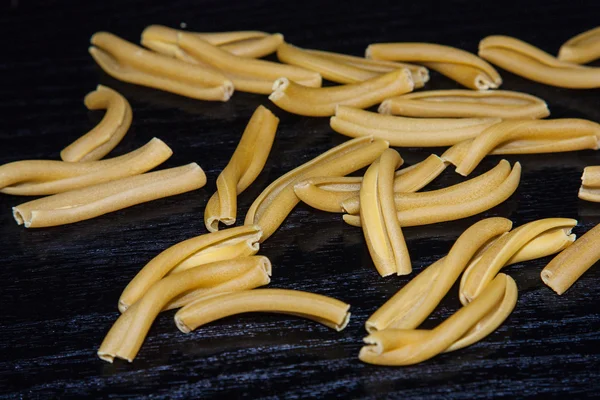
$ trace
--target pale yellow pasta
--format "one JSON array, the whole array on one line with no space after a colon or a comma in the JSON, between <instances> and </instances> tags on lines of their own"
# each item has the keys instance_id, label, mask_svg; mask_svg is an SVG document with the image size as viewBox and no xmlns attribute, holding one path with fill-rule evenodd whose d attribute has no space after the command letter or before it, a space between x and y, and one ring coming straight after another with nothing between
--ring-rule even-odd
<instances>
[{"instance_id":1,"label":"pale yellow pasta","mask_svg":"<svg viewBox=\"0 0 600 400\"><path fill-rule=\"evenodd\" d=\"M391 98L383 101L379 107L378 112L384 114L400 115L407 117L444 118L473 118L496 117L504 119L540 119L550 115L546 102L537 97L524 93L500 90L488 90L476 91L455 89L457 90L438 90L417 92Z\"/></svg>"},{"instance_id":2,"label":"pale yellow pasta","mask_svg":"<svg viewBox=\"0 0 600 400\"><path fill-rule=\"evenodd\" d=\"M581 178L582 184L579 190L578 197L583 200L595 202L600 202L600 166L592 166L588 167L585 167Z\"/></svg>"},{"instance_id":3,"label":"pale yellow pasta","mask_svg":"<svg viewBox=\"0 0 600 400\"><path fill-rule=\"evenodd\" d=\"M269 98L274 104L291 113L308 116L333 116L338 105L346 105L361 108L366 108L374 105L389 97L406 93L412 91L413 85L410 73L406 68L378 76L359 83L349 84L332 87L318 88L312 88L295 83L286 78L280 78L273 84L273 91Z\"/></svg>"},{"instance_id":4,"label":"pale yellow pasta","mask_svg":"<svg viewBox=\"0 0 600 400\"><path fill-rule=\"evenodd\" d=\"M557 231L566 238L570 235L571 229L577 224L576 220L564 218L548 218L534 221L521 226L513 230L497 240L482 254L480 260L467 268L461 278L459 296L463 305L466 305L479 295L492 280L496 275L519 250L539 235L552 231ZM558 251L563 250L560 248L554 250Z\"/></svg>"},{"instance_id":5,"label":"pale yellow pasta","mask_svg":"<svg viewBox=\"0 0 600 400\"><path fill-rule=\"evenodd\" d=\"M328 151L287 173L276 180L267 187L252 204L245 218L245 224L256 224L263 230L262 242L270 237L281 224L294 207L298 204L299 200L294 191L294 186L299 182L312 177L323 176L343 176L360 169L372 163L388 146L387 142L368 137L348 141Z\"/></svg>"},{"instance_id":6,"label":"pale yellow pasta","mask_svg":"<svg viewBox=\"0 0 600 400\"><path fill-rule=\"evenodd\" d=\"M150 87L171 92L196 99L227 101L233 93L234 89L232 82L222 74L212 69L204 68L148 51L109 33L100 32L93 35L91 39L92 45L89 49L90 54L104 71L115 78L126 82Z\"/></svg>"},{"instance_id":7,"label":"pale yellow pasta","mask_svg":"<svg viewBox=\"0 0 600 400\"><path fill-rule=\"evenodd\" d=\"M146 202L198 189L205 185L206 177L202 169L195 162L184 166L158 171L120 179L66 192L35 200L13 207L13 216L19 225L23 224L28 228L33 228L54 226L77 222Z\"/></svg>"},{"instance_id":8,"label":"pale yellow pasta","mask_svg":"<svg viewBox=\"0 0 600 400\"><path fill-rule=\"evenodd\" d=\"M209 199L204 212L204 221L208 230L213 232L218 230L219 222L229 225L235 224L237 213L237 196L247 188L256 178L263 168L269 155L278 125L279 119L263 106L259 106L254 113L249 122L231 159L217 179L217 192Z\"/></svg>"},{"instance_id":9,"label":"pale yellow pasta","mask_svg":"<svg viewBox=\"0 0 600 400\"><path fill-rule=\"evenodd\" d=\"M400 226L396 217L396 209L394 205L394 172L404 161L394 149L387 149L381 154L380 158L374 161L365 173L360 191L360 215L363 232L372 260L381 276L388 276L392 274L405 275L410 274L412 267L407 247Z\"/></svg>"},{"instance_id":10,"label":"pale yellow pasta","mask_svg":"<svg viewBox=\"0 0 600 400\"><path fill-rule=\"evenodd\" d=\"M254 39L258 39L266 37L270 34L260 31L232 31L230 32L188 32L190 33L214 45L223 45L244 40ZM188 31L181 31L171 28L161 27L177 32L186 32ZM156 27L160 25L153 25L148 28Z\"/></svg>"},{"instance_id":11,"label":"pale yellow pasta","mask_svg":"<svg viewBox=\"0 0 600 400\"><path fill-rule=\"evenodd\" d=\"M573 37L567 41L560 47L557 58L562 61L572 62L578 64L584 64L600 58L600 27L596 27L582 33Z\"/></svg>"},{"instance_id":12,"label":"pale yellow pasta","mask_svg":"<svg viewBox=\"0 0 600 400\"><path fill-rule=\"evenodd\" d=\"M554 258L550 262L541 272L541 280L559 295L561 295L567 290L591 267L600 259L600 247L598 244L600 241L600 225L596 225L577 240L570 246L561 252Z\"/></svg>"},{"instance_id":13,"label":"pale yellow pasta","mask_svg":"<svg viewBox=\"0 0 600 400\"><path fill-rule=\"evenodd\" d=\"M188 269L207 263L226 260L239 257L254 255L259 249L258 241L262 234L260 227L249 225L232 228L218 232L210 233L191 238L173 245L156 256L142 268L130 282L121 294L118 305L119 310L123 312L142 297L152 285L159 281L171 272L180 273ZM241 245L247 250L244 251L232 251L232 247Z\"/></svg>"},{"instance_id":14,"label":"pale yellow pasta","mask_svg":"<svg viewBox=\"0 0 600 400\"><path fill-rule=\"evenodd\" d=\"M427 147L450 146L475 137L491 126L500 122L500 118L410 118L385 115L344 106L337 106L335 116L330 119L330 128L339 133L351 137L371 136L389 141L391 146L408 147Z\"/></svg>"},{"instance_id":15,"label":"pale yellow pasta","mask_svg":"<svg viewBox=\"0 0 600 400\"><path fill-rule=\"evenodd\" d=\"M438 156L434 154L432 154L424 160L411 166L396 171L396 176L394 184L394 191L409 193L415 192L423 188L441 174L445 169L448 164Z\"/></svg>"},{"instance_id":16,"label":"pale yellow pasta","mask_svg":"<svg viewBox=\"0 0 600 400\"><path fill-rule=\"evenodd\" d=\"M370 45L366 51L366 57L382 60L416 62L437 71L463 85L471 89L481 90L498 88L502 82L501 77L493 67L482 59L471 53L452 47L427 43L380 43Z\"/></svg>"},{"instance_id":17,"label":"pale yellow pasta","mask_svg":"<svg viewBox=\"0 0 600 400\"><path fill-rule=\"evenodd\" d=\"M60 154L63 161L75 162L78 161L93 161L101 159L113 149L122 139L127 132L132 122L132 112L131 107L126 99L117 92L105 86L99 85L96 90L87 94L84 100L84 104L89 110L106 109L106 112L101 122L89 132L82 136L62 150Z\"/></svg>"},{"instance_id":18,"label":"pale yellow pasta","mask_svg":"<svg viewBox=\"0 0 600 400\"><path fill-rule=\"evenodd\" d=\"M312 293L295 290L275 289L257 289L225 294L199 300L184 307L177 312L174 319L177 326L183 333L188 333L200 326L225 317L242 313L253 312L271 312L289 314L313 320L339 331L343 330L349 322L350 315L349 311L350 305L333 298Z\"/></svg>"},{"instance_id":19,"label":"pale yellow pasta","mask_svg":"<svg viewBox=\"0 0 600 400\"><path fill-rule=\"evenodd\" d=\"M284 42L283 34L277 33L258 38L250 38L221 45L220 48L230 53L240 57L255 58L260 58L271 54L277 51L277 50Z\"/></svg>"},{"instance_id":20,"label":"pale yellow pasta","mask_svg":"<svg viewBox=\"0 0 600 400\"><path fill-rule=\"evenodd\" d=\"M124 155L110 159L95 161L88 161L75 163L51 160L27 160L10 163L0 166L0 192L13 195L30 196L55 194L65 192L144 173L164 162L172 155L172 151L161 139L153 138L150 142L138 149Z\"/></svg>"},{"instance_id":21,"label":"pale yellow pasta","mask_svg":"<svg viewBox=\"0 0 600 400\"><path fill-rule=\"evenodd\" d=\"M533 81L555 86L576 89L596 88L600 87L600 68L588 67L560 60L534 46L520 40L506 36L490 36L483 39L479 45L479 56L496 65L508 71Z\"/></svg>"},{"instance_id":22,"label":"pale yellow pasta","mask_svg":"<svg viewBox=\"0 0 600 400\"><path fill-rule=\"evenodd\" d=\"M98 351L98 356L105 361L112 362L116 357L132 362L139 350L154 320L170 301L185 292L202 287L212 287L228 281L253 268L270 270L269 261L266 257L258 256L252 256L233 260L221 261L193 268L181 273L172 275L157 282L134 304L125 311L117 320L106 336Z\"/></svg>"},{"instance_id":23,"label":"pale yellow pasta","mask_svg":"<svg viewBox=\"0 0 600 400\"><path fill-rule=\"evenodd\" d=\"M419 363L431 358L443 352L453 351L471 344L482 339L502 323L515 307L517 298L517 289L514 280L507 275L499 274L473 302L462 308L435 328L431 330L389 329L372 333L363 340L367 345L362 348L359 354L359 359L364 362L372 364L401 366Z\"/></svg>"}]
</instances>

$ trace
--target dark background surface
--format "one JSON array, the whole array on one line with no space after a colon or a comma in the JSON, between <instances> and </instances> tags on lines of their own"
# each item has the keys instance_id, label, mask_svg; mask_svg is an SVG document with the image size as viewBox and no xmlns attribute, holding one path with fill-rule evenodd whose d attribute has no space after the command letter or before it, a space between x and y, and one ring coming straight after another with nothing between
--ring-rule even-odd
<instances>
[{"instance_id":1,"label":"dark background surface","mask_svg":"<svg viewBox=\"0 0 600 400\"><path fill-rule=\"evenodd\" d=\"M186 21L189 30L212 31L255 29L283 33L289 42L305 47L361 54L369 43L380 41L428 41L451 45L475 52L479 40L489 34L511 34L556 54L560 44L572 36L599 24L600 1L486 2L449 1L371 2L357 6L313 1L285 2L170 1L158 6L142 1L55 1L35 2L14 0L0 3L0 164L23 159L58 159L61 149L94 126L104 113L86 111L82 97L100 83L120 91L131 103L134 115L131 130L110 157L134 150L156 135L175 150L164 168L197 161L207 173L208 185L197 191L140 205L94 219L61 227L27 230L13 221L10 208L29 199L0 194L0 394L12 397L96 396L219 397L392 397L452 398L596 395L600 387L600 319L599 302L600 270L593 268L562 297L556 296L538 277L549 258L512 266L504 271L514 277L520 290L517 308L502 327L478 344L410 367L396 368L369 366L357 360L366 318L411 277L380 278L372 264L360 229L345 225L339 215L319 212L300 204L259 252L273 261L272 287L302 289L336 297L351 304L353 317L347 329L339 334L315 323L287 316L253 314L223 319L185 336L174 327L171 311L159 316L134 363L106 364L94 354L117 315L116 304L122 289L143 265L162 250L182 240L207 232L203 223L203 208L215 188L215 179L229 159L254 108L263 103L282 119L273 150L262 175L239 199L238 224L260 190L282 174L346 139L330 130L327 118L296 117L276 108L265 96L236 93L227 104L196 101L115 81L101 71L86 52L90 35L103 29L137 42L144 26L158 23L175 27ZM600 156L592 151L513 158L524 165L519 190L505 203L481 215L449 223L404 229L416 273L446 253L463 229L485 216L509 217L516 226L542 217L571 217L580 220L575 232L580 235L600 221L600 205L577 200L581 172L586 165L600 164ZM548 101L553 117L581 117L600 122L600 90L577 91L544 86L501 71L505 83L501 88L532 93ZM455 287L425 325L431 328L455 311L459 306ZM399 149L408 166L443 149ZM428 188L439 188L463 180L450 167ZM454 83L432 71L427 89L456 88ZM487 171L500 160L489 156L471 176Z\"/></svg>"}]
</instances>

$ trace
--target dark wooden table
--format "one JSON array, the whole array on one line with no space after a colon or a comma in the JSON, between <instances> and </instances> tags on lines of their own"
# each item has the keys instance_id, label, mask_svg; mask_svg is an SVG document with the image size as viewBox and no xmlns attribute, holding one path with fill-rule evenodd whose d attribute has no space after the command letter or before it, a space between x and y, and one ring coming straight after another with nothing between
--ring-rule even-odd
<instances>
[{"instance_id":1,"label":"dark wooden table","mask_svg":"<svg viewBox=\"0 0 600 400\"><path fill-rule=\"evenodd\" d=\"M88 221L55 228L27 230L13 221L10 208L28 199L0 194L0 393L9 397L152 396L170 398L227 397L391 397L452 398L598 395L600 372L600 270L594 267L561 298L543 284L538 275L549 258L512 266L504 271L515 278L520 292L516 309L500 329L473 346L411 367L394 368L365 365L356 358L364 335L364 320L411 277L380 278L372 264L360 230L343 223L340 217L299 205L261 250L274 264L272 287L302 289L336 297L352 304L352 321L340 334L309 321L287 316L252 314L220 320L185 336L174 327L171 311L159 316L135 362L108 364L95 357L99 344L117 316L116 301L126 284L147 261L172 244L205 232L202 211L254 108L263 103L281 118L280 128L265 170L239 200L240 219L261 189L285 172L346 139L329 129L327 118L307 118L287 114L270 103L265 96L236 93L229 103L201 102L118 82L103 74L87 53L89 36L97 30L107 30L137 42L144 26L159 23L176 27L185 22L190 30L215 31L254 29L284 33L287 40L299 46L361 54L369 43L380 41L425 41L451 45L475 52L479 40L489 34L512 34L555 54L562 41L599 23L600 3L557 0L532 2L402 1L383 4L376 2L355 6L314 1L290 2L172 1L156 6L144 1L3 1L0 16L0 163L26 159L57 159L62 148L94 126L103 117L100 111L88 112L82 104L83 97L100 82L121 92L133 104L133 128L112 155L129 152L157 136L175 150L166 167L197 161L208 174L208 185L197 191L141 205ZM522 181L516 193L505 203L481 215L449 223L404 229L416 272L445 255L460 232L485 216L504 216L518 225L543 217L568 217L580 220L575 232L580 235L600 221L600 205L577 200L577 192L584 165L600 164L600 156L594 151L508 158L523 163ZM600 92L596 90L569 90L540 85L501 71L505 83L501 88L528 92L546 99L554 117L581 117L600 122ZM432 327L455 311L459 305L456 287L424 326ZM399 149L409 165L440 149ZM449 168L429 187L438 188L464 180ZM453 88L457 85L434 72L427 89ZM500 160L489 156L473 174L484 172Z\"/></svg>"}]
</instances>

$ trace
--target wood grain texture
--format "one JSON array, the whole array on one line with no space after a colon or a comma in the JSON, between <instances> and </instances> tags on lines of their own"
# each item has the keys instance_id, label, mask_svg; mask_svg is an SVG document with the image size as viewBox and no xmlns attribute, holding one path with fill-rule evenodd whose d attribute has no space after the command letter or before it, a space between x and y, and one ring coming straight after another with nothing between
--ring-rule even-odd
<instances>
[{"instance_id":1,"label":"wood grain texture","mask_svg":"<svg viewBox=\"0 0 600 400\"><path fill-rule=\"evenodd\" d=\"M239 199L240 217L263 188L283 173L346 139L329 128L328 119L292 116L276 108L265 96L236 93L228 104L199 102L115 81L102 72L87 54L88 39L97 30L107 30L137 42L142 29L149 24L176 26L185 21L189 30L214 31L252 29L284 33L287 40L299 46L361 54L369 43L389 41L431 41L476 51L478 40L489 34L513 35L555 54L563 41L598 24L600 2L546 1L529 2L405 1L347 6L310 0L301 2L180 0L153 4L142 0L93 2L71 1L34 2L14 0L1 5L0 32L3 43L0 64L0 163L33 158L58 159L60 150L95 125L103 117L100 111L87 112L81 101L99 82L121 92L133 105L133 128L111 155L124 154L159 136L175 151L165 168L197 161L208 174L208 186L197 191L133 207L92 220L55 228L27 230L15 224L9 209L27 199L0 194L0 395L12 398L89 397L226 398L382 397L471 399L493 397L578 397L598 395L600 372L600 269L594 267L560 299L540 281L539 274L548 259L515 265L504 270L518 282L519 300L515 311L500 329L478 344L410 367L396 368L368 366L357 359L367 317L412 277L380 278L370 260L361 230L344 224L339 215L322 213L300 204L282 226L261 248L273 263L272 287L307 290L336 297L353 305L350 326L340 334L314 323L289 316L247 315L216 321L186 336L176 329L170 311L159 317L134 363L105 364L94 354L117 315L116 304L123 287L147 261L172 244L207 231L202 220L204 206L215 189L215 179L227 163L254 109L263 103L282 120L266 169ZM485 216L504 216L518 225L543 217L566 217L579 219L578 235L600 222L600 206L576 199L583 166L600 163L600 153L588 151L568 154L508 157L509 161L522 161L523 175L519 189L507 202L481 215L458 221L403 230L417 272L446 253L465 227ZM578 91L544 86L500 71L504 79L503 89L525 91L547 100L553 117L581 117L600 122L600 91ZM433 326L459 308L456 287L424 326ZM398 149L408 165L419 161L431 153L422 149ZM464 180L449 168L430 187L438 188ZM454 83L433 72L428 89L457 88ZM474 173L479 174L496 164L500 157L486 158Z\"/></svg>"}]
</instances>

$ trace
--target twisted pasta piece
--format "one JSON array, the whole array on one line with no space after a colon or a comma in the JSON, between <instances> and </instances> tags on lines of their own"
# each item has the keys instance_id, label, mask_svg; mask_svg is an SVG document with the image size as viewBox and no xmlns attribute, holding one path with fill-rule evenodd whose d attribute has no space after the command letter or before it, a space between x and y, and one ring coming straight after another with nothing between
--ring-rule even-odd
<instances>
[{"instance_id":1,"label":"twisted pasta piece","mask_svg":"<svg viewBox=\"0 0 600 400\"><path fill-rule=\"evenodd\" d=\"M97 353L101 359L110 362L116 357L132 362L139 350L154 320L170 301L180 295L193 289L218 285L228 281L252 269L262 269L269 272L271 268L268 258L260 256L251 256L233 260L221 261L200 266L164 278L152 285L146 293L117 319L103 341Z\"/></svg>"},{"instance_id":2,"label":"twisted pasta piece","mask_svg":"<svg viewBox=\"0 0 600 400\"><path fill-rule=\"evenodd\" d=\"M498 88L502 82L501 77L493 67L482 59L471 53L452 47L427 43L381 43L369 45L366 51L366 57L381 60L416 62L436 71L471 89L481 90Z\"/></svg>"},{"instance_id":3,"label":"twisted pasta piece","mask_svg":"<svg viewBox=\"0 0 600 400\"><path fill-rule=\"evenodd\" d=\"M262 234L260 227L249 225L231 228L223 231L206 234L191 238L173 245L156 256L142 268L130 282L121 294L118 305L119 310L123 312L142 297L149 289L154 284L170 273L180 273L191 268L208 263L253 255L259 250L258 242Z\"/></svg>"},{"instance_id":4,"label":"twisted pasta piece","mask_svg":"<svg viewBox=\"0 0 600 400\"><path fill-rule=\"evenodd\" d=\"M414 86L410 72L406 69L401 69L357 83L323 88L311 88L292 82L286 78L279 78L273 85L273 91L269 98L274 104L291 113L308 116L333 116L338 105L346 105L361 108L366 108L381 102L383 99L412 91Z\"/></svg>"},{"instance_id":5,"label":"twisted pasta piece","mask_svg":"<svg viewBox=\"0 0 600 400\"><path fill-rule=\"evenodd\" d=\"M578 197L583 200L595 202L600 202L600 166L591 166L589 167L585 167L582 176L582 184L580 188L578 193Z\"/></svg>"},{"instance_id":6,"label":"twisted pasta piece","mask_svg":"<svg viewBox=\"0 0 600 400\"><path fill-rule=\"evenodd\" d=\"M293 315L313 320L338 331L343 330L349 322L350 316L349 310L350 305L336 299L321 295L296 290L274 289L256 289L253 290L224 294L197 301L184 307L177 312L174 319L177 326L182 332L187 333L203 325L228 316L249 312L273 312Z\"/></svg>"},{"instance_id":7,"label":"twisted pasta piece","mask_svg":"<svg viewBox=\"0 0 600 400\"><path fill-rule=\"evenodd\" d=\"M435 328L431 330L387 329L375 332L366 337L364 341L367 345L362 348L359 354L359 359L364 362L372 364L401 366L419 363L431 358L443 352L453 351L465 347L482 339L490 333L504 321L515 307L517 298L517 288L513 279L505 274L499 274L474 301L463 307Z\"/></svg>"},{"instance_id":8,"label":"twisted pasta piece","mask_svg":"<svg viewBox=\"0 0 600 400\"><path fill-rule=\"evenodd\" d=\"M49 195L87 187L93 185L111 181L143 173L159 165L172 155L172 150L158 138L153 138L150 142L138 149L124 155L110 159L75 163L51 160L31 160L17 161L0 166L0 192L15 195Z\"/></svg>"},{"instance_id":9,"label":"twisted pasta piece","mask_svg":"<svg viewBox=\"0 0 600 400\"><path fill-rule=\"evenodd\" d=\"M558 236L558 241L551 235L546 237L553 243L559 243L565 246L555 249L556 253L574 241L575 237L570 234L572 228L577 224L577 220L562 218L548 218L534 221L518 227L494 242L481 256L479 261L469 266L465 271L461 279L459 296L463 305L467 304L479 295L488 284L516 253L529 242L541 234L551 232Z\"/></svg>"},{"instance_id":10,"label":"twisted pasta piece","mask_svg":"<svg viewBox=\"0 0 600 400\"><path fill-rule=\"evenodd\" d=\"M550 262L541 272L541 280L559 295L561 295L567 290L592 266L600 259L600 246L598 246L600 238L600 225L596 225L577 240L573 244L561 252L554 258Z\"/></svg>"},{"instance_id":11,"label":"twisted pasta piece","mask_svg":"<svg viewBox=\"0 0 600 400\"><path fill-rule=\"evenodd\" d=\"M427 147L450 146L471 138L475 137L491 126L500 122L500 118L458 118L454 119L446 118L412 118L383 115L371 112L344 106L337 106L335 116L330 119L330 125L333 130L341 134L351 137L371 136L389 141L391 146L412 147Z\"/></svg>"},{"instance_id":12,"label":"twisted pasta piece","mask_svg":"<svg viewBox=\"0 0 600 400\"><path fill-rule=\"evenodd\" d=\"M106 73L119 80L166 91L196 99L228 101L234 90L233 83L222 74L217 71L177 60L155 53L146 50L109 33L99 32L92 36L89 51L96 62Z\"/></svg>"},{"instance_id":13,"label":"twisted pasta piece","mask_svg":"<svg viewBox=\"0 0 600 400\"><path fill-rule=\"evenodd\" d=\"M103 119L97 126L62 150L60 154L63 161L75 162L78 161L93 161L101 159L113 149L122 139L127 132L132 122L132 112L131 107L126 99L117 92L105 86L98 85L96 90L87 94L84 100L85 105L89 110L106 109L106 113Z\"/></svg>"},{"instance_id":14,"label":"twisted pasta piece","mask_svg":"<svg viewBox=\"0 0 600 400\"><path fill-rule=\"evenodd\" d=\"M596 88L600 86L600 68L586 67L560 60L545 52L540 49L520 40L506 36L490 36L483 39L479 45L479 56L508 71L531 80L553 86L576 89Z\"/></svg>"},{"instance_id":15,"label":"twisted pasta piece","mask_svg":"<svg viewBox=\"0 0 600 400\"><path fill-rule=\"evenodd\" d=\"M263 168L269 155L278 125L279 119L263 106L259 106L254 113L249 122L231 159L217 179L217 191L209 200L204 211L204 221L208 230L212 232L217 231L219 222L229 225L235 224L237 212L237 195L244 191L256 178Z\"/></svg>"},{"instance_id":16,"label":"twisted pasta piece","mask_svg":"<svg viewBox=\"0 0 600 400\"><path fill-rule=\"evenodd\" d=\"M120 179L66 192L35 200L13 207L13 216L19 225L24 224L26 228L48 227L77 222L96 217L111 212L146 202L191 191L203 187L206 182L206 177L202 169L195 163L183 166Z\"/></svg>"},{"instance_id":17,"label":"twisted pasta piece","mask_svg":"<svg viewBox=\"0 0 600 400\"><path fill-rule=\"evenodd\" d=\"M562 61L570 62L578 64L584 64L600 58L600 27L596 27L573 37L567 41L560 47L557 58Z\"/></svg>"},{"instance_id":18,"label":"twisted pasta piece","mask_svg":"<svg viewBox=\"0 0 600 400\"><path fill-rule=\"evenodd\" d=\"M374 161L365 173L360 191L360 215L363 232L372 259L380 275L385 277L395 273L402 275L410 274L412 268L410 259L402 231L395 215L396 211L393 195L394 172L404 161L394 149L387 149L381 154L380 158Z\"/></svg>"},{"instance_id":19,"label":"twisted pasta piece","mask_svg":"<svg viewBox=\"0 0 600 400\"><path fill-rule=\"evenodd\" d=\"M261 242L271 236L299 201L294 192L294 187L298 182L312 177L323 176L343 176L360 169L372 163L388 146L387 142L367 137L348 141L326 152L306 163L283 175L268 186L252 204L245 218L245 225L254 224L259 225L263 232Z\"/></svg>"},{"instance_id":20,"label":"twisted pasta piece","mask_svg":"<svg viewBox=\"0 0 600 400\"><path fill-rule=\"evenodd\" d=\"M550 115L546 102L540 98L524 93L500 90L486 90L482 91L462 90L436 90L412 93L388 99L382 102L378 109L378 113L415 117L438 118L475 118L496 117L504 119L537 119L546 117Z\"/></svg>"}]
</instances>

